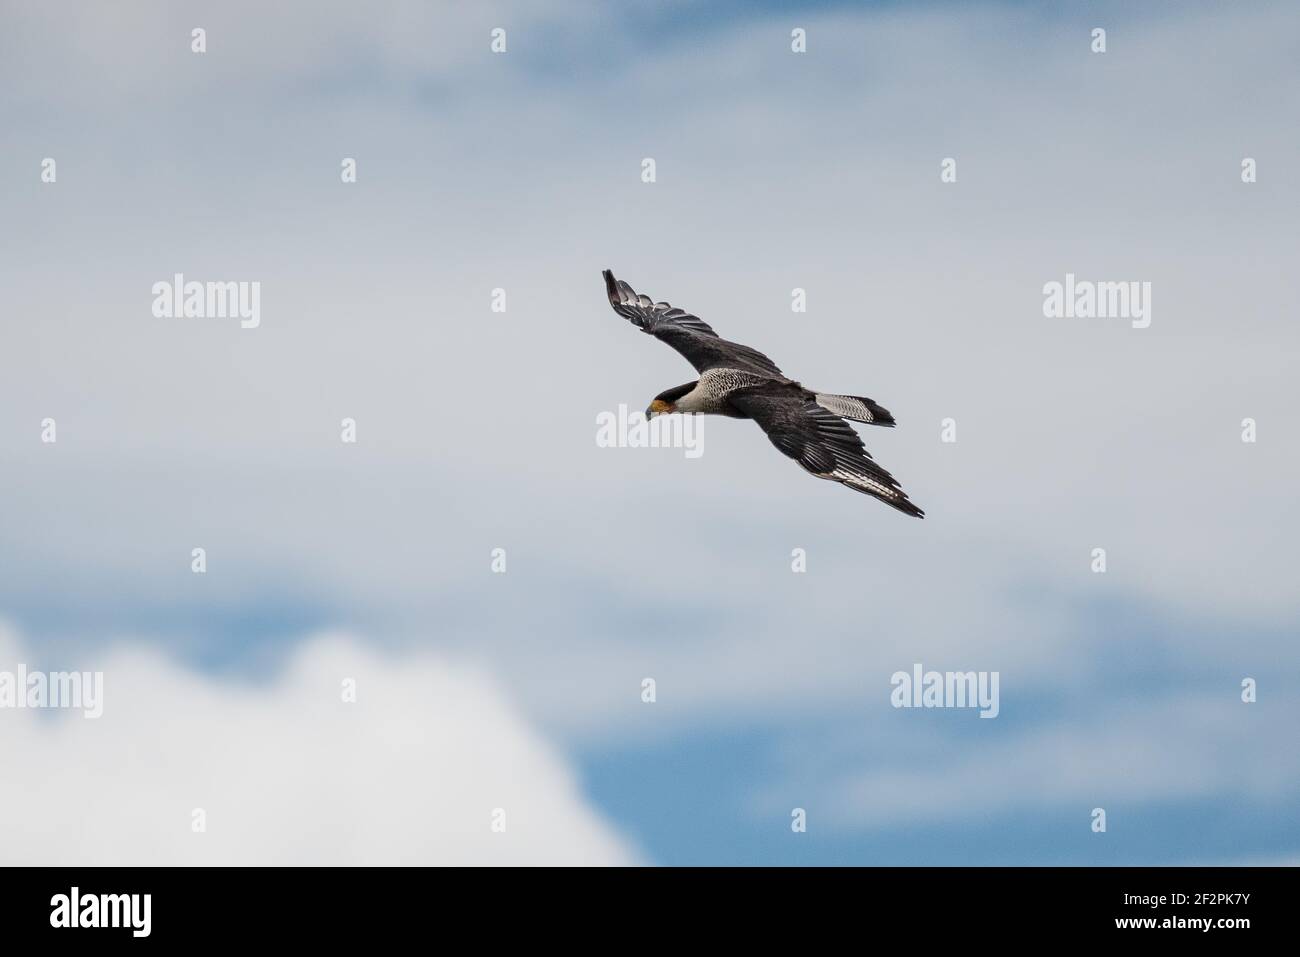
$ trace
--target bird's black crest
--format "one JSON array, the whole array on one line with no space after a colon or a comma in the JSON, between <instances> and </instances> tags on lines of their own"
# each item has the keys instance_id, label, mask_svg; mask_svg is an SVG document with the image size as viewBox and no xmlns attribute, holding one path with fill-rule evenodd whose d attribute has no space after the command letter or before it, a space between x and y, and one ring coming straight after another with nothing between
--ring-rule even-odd
<instances>
[{"instance_id":1,"label":"bird's black crest","mask_svg":"<svg viewBox=\"0 0 1300 957\"><path fill-rule=\"evenodd\" d=\"M659 394L656 399L668 402L673 402L685 395L693 389L698 382L693 381L667 390Z\"/></svg>"}]
</instances>

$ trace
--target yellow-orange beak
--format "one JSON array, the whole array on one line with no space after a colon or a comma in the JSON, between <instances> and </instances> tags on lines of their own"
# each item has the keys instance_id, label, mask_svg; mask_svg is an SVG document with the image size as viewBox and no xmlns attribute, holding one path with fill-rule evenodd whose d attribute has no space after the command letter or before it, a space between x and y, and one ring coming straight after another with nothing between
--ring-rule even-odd
<instances>
[{"instance_id":1,"label":"yellow-orange beak","mask_svg":"<svg viewBox=\"0 0 1300 957\"><path fill-rule=\"evenodd\" d=\"M656 415L670 413L674 407L669 403L659 399L655 399L646 410L646 416L648 420Z\"/></svg>"}]
</instances>

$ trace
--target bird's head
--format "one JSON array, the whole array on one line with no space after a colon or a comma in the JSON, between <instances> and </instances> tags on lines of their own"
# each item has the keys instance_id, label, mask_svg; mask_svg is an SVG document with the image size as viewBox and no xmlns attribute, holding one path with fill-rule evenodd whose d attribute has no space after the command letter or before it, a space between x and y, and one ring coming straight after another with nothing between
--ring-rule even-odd
<instances>
[{"instance_id":1,"label":"bird's head","mask_svg":"<svg viewBox=\"0 0 1300 957\"><path fill-rule=\"evenodd\" d=\"M679 411L677 405L677 400L692 390L697 383L692 382L666 390L655 397L646 409L645 414L648 421L658 415L669 414Z\"/></svg>"}]
</instances>

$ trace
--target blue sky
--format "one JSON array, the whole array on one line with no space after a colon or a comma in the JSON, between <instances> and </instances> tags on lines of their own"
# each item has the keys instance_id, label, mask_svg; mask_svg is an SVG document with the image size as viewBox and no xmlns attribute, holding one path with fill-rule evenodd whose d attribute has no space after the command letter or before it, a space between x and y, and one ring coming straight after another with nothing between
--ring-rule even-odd
<instances>
[{"instance_id":1,"label":"blue sky","mask_svg":"<svg viewBox=\"0 0 1300 957\"><path fill-rule=\"evenodd\" d=\"M210 790L242 824L222 836L231 860L404 861L391 780L437 803L414 844L419 859L692 863L929 864L1214 863L1294 860L1300 848L1296 596L1288 542L1297 523L1291 304L1297 139L1296 12L1284 4L1087 4L608 5L573 2L550 6L392 3L369 9L141 4L124 11L1 5L0 252L11 265L0 353L0 489L8 503L0 547L0 666L93 667L135 695L93 730L13 722L9 756L38 781L64 748L90 763L1 811L31 822L30 855L159 775L161 821ZM897 415L898 429L863 431L869 449L928 512L923 524L801 473L748 422L707 421L699 460L674 449L599 448L595 417L688 380L685 362L610 312L598 273L608 266L643 292L685 307L819 389L872 395ZM331 747L310 677L355 659L393 704L346 732L375 784L339 789L291 842L277 813L211 783L242 780L270 744ZM262 326L151 316L151 284L174 275L261 282ZM1001 714L892 709L889 676L912 667L1000 672ZM1152 323L1044 317L1043 286L1066 276L1153 284ZM566 822L508 845L480 845L457 815L505 789L516 806ZM95 861L202 861L185 837L131 831L97 845ZM151 772L110 762L161 721L213 744L217 757L161 749ZM328 774L306 758L279 782L293 808ZM411 674L456 693L402 710ZM535 787L492 754L539 769ZM358 443L339 442L342 417L358 421ZM208 549L208 573L190 572L194 546ZM808 833L790 832L793 807L808 810ZM492 28L507 29L507 53L489 52ZM45 417L58 420L58 444L39 441ZM1092 808L1107 808L1107 833L1089 830ZM342 158L357 159L358 182L340 182ZM791 53L791 29L807 30L808 53ZM207 53L189 51L194 26L207 29ZM1258 702L1240 702L1242 678L1258 681ZM1258 183L1240 181L1244 157L1258 160ZM107 794L102 807L78 803L82 787ZM491 549L507 549L508 572L491 572ZM57 183L40 182L43 158L57 159ZM806 289L808 312L791 312L793 288Z\"/></svg>"}]
</instances>

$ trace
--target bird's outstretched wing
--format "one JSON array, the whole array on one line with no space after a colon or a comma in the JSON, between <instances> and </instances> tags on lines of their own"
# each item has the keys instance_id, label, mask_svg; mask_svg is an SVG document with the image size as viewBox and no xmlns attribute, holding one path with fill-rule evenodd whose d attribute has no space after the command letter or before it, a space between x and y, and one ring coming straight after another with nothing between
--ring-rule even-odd
<instances>
[{"instance_id":1,"label":"bird's outstretched wing","mask_svg":"<svg viewBox=\"0 0 1300 957\"><path fill-rule=\"evenodd\" d=\"M910 501L892 475L872 460L858 435L845 420L794 391L760 386L752 389L741 389L729 396L729 401L756 421L776 447L816 477L839 482L854 490L870 495L909 515L923 519L925 513Z\"/></svg>"},{"instance_id":2,"label":"bird's outstretched wing","mask_svg":"<svg viewBox=\"0 0 1300 957\"><path fill-rule=\"evenodd\" d=\"M763 354L749 347L721 339L709 325L699 318L665 302L654 303L649 297L636 293L628 283L616 279L609 269L602 272L610 304L617 313L628 319L643 331L654 336L672 347L687 359L699 373L716 367L737 368L783 379L780 369Z\"/></svg>"}]
</instances>

